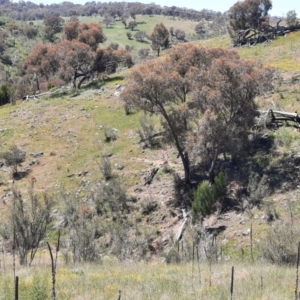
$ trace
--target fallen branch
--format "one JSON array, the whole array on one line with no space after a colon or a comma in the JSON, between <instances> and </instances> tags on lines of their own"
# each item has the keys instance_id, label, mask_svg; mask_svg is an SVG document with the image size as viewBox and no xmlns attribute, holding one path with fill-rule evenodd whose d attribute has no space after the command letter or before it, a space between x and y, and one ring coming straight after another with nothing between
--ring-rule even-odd
<instances>
[{"instance_id":1,"label":"fallen branch","mask_svg":"<svg viewBox=\"0 0 300 300\"><path fill-rule=\"evenodd\" d=\"M262 111L257 111L259 112L259 116L255 118L255 126L256 128L263 127L268 128L266 127L274 125L278 126L282 126L285 122L293 122L295 126L299 129L300 129L300 118L297 112L292 113L279 110L274 110L270 109L266 111L260 110Z\"/></svg>"},{"instance_id":2,"label":"fallen branch","mask_svg":"<svg viewBox=\"0 0 300 300\"><path fill-rule=\"evenodd\" d=\"M41 93L37 93L33 95L27 95L22 98L23 101L28 101L30 98L37 99L40 97L52 95L54 95L69 89L70 88L61 87L63 88L59 88L53 91L50 91L46 92L39 94Z\"/></svg>"},{"instance_id":3,"label":"fallen branch","mask_svg":"<svg viewBox=\"0 0 300 300\"><path fill-rule=\"evenodd\" d=\"M277 24L276 26L267 25L269 26L260 30L251 29L241 30L236 33L236 37L233 40L233 42L232 47L250 46L250 47L255 45L258 43L264 43L269 42L274 39L278 36L286 36L288 33L300 30L300 25L286 26L281 26L278 24L282 21L280 20Z\"/></svg>"},{"instance_id":4,"label":"fallen branch","mask_svg":"<svg viewBox=\"0 0 300 300\"><path fill-rule=\"evenodd\" d=\"M162 131L157 133L156 133L147 138L140 139L139 143L147 142L150 141L155 138L163 135L164 133L164 131Z\"/></svg>"},{"instance_id":5,"label":"fallen branch","mask_svg":"<svg viewBox=\"0 0 300 300\"><path fill-rule=\"evenodd\" d=\"M190 211L188 214L184 209L182 211L183 219L179 228L176 235L175 236L175 243L177 243L181 240L183 233L184 232L186 223L187 223L188 217L190 215Z\"/></svg>"}]
</instances>

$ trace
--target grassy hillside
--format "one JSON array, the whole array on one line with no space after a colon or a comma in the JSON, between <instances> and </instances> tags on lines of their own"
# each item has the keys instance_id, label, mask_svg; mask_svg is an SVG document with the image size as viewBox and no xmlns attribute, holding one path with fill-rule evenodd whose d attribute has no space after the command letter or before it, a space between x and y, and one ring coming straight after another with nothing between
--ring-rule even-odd
<instances>
[{"instance_id":1,"label":"grassy hillside","mask_svg":"<svg viewBox=\"0 0 300 300\"><path fill-rule=\"evenodd\" d=\"M266 232L272 227L281 226L281 222L290 224L287 231L298 237L300 213L298 186L267 197L257 206L244 210L240 207L221 215L213 215L203 221L206 227L226 227L225 231L218 235L212 257L205 262L205 246L196 250L190 241L201 231L200 226L189 225L181 242L175 246L174 238L182 223L182 211L175 204L184 192L174 184L173 174L182 175L182 167L176 152L169 146L145 150L139 142L140 119L144 114L137 112L127 115L118 96L127 71L122 70L110 76L108 81L94 81L78 91L67 90L55 96L47 96L27 102L17 101L16 106L6 105L0 107L0 152L7 151L13 144L26 151L27 157L20 169L30 168L30 173L22 179L13 181L10 167L2 166L0 170L0 200L1 222L7 221L8 209L11 199L9 192L12 185L26 194L34 176L36 180L35 189L36 193L49 192L56 196L64 190L84 199L95 184L105 180L99 168L103 155L110 155L114 178L120 178L131 198L131 214L123 216L129 224L128 232L136 231L146 250L139 262L134 261L122 262L113 259L105 246L111 238L108 234L103 237L103 247L100 254L101 264L74 264L68 260L68 252L63 248L60 253L57 274L58 299L118 299L118 290L122 291L122 299L226 299L230 297L230 285L231 267L235 266L234 299L291 299L294 295L295 270L291 267L277 267L262 260L262 246L267 236ZM277 68L283 79L277 82L274 92L256 100L261 109L277 106L291 112L300 110L300 63L299 58L300 32L279 38L267 45L236 49L242 58L254 60L266 66ZM20 299L33 299L33 294L49 300L51 287L48 249L44 245L37 255L32 268L17 267L17 273L20 277ZM273 137L275 150L270 155L259 153L251 158L253 162L268 169L293 152L296 158L299 151L299 132L291 127L284 127L279 130L267 132L266 136ZM156 23L163 22L167 28L181 29L189 34L193 34L195 22L181 20L173 20L160 16L148 17L137 16L138 28L150 34ZM1 260L0 299L13 299L12 261L11 248L5 246ZM123 24L117 20L110 28L104 28L107 39L105 45L116 42L123 46L127 45L134 46L135 50L150 45L127 39ZM195 41L209 47L230 47L230 39L225 36L203 41ZM145 183L145 177L156 166L160 170L150 186ZM113 141L105 141L106 128L113 131L117 138ZM56 233L53 229L46 240L55 245ZM114 216L101 220L101 225L109 227ZM279 166L288 169L290 161L284 160ZM94 21L99 22L99 18L82 18L81 21ZM234 194L237 183L232 181L230 188ZM267 220L271 216L278 220L273 223ZM155 119L156 129L159 129L159 121ZM169 259L175 264L164 264ZM296 253L296 244L291 252ZM200 266L196 259L200 256ZM55 208L60 209L61 202ZM140 242L135 239L132 244Z\"/></svg>"}]
</instances>

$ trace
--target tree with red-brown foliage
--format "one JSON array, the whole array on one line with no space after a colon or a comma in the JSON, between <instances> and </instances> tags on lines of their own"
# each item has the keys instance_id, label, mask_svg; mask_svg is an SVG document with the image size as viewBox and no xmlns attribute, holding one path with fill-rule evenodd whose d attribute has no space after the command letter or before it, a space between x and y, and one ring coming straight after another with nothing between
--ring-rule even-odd
<instances>
[{"instance_id":1,"label":"tree with red-brown foliage","mask_svg":"<svg viewBox=\"0 0 300 300\"><path fill-rule=\"evenodd\" d=\"M237 158L242 157L249 144L248 138L249 130L254 124L255 117L258 115L257 108L254 99L264 91L272 89L272 77L273 71L270 69L266 69L261 65L240 59L237 55L234 57L227 51L220 57L214 60L209 69L197 74L196 83L191 98L194 103L204 116L199 124L198 132L194 137L196 147L194 147L194 155L206 160L210 163L209 174L210 181L213 182L214 178L214 171L218 157L221 153L228 154L233 158Z\"/></svg>"},{"instance_id":2,"label":"tree with red-brown foliage","mask_svg":"<svg viewBox=\"0 0 300 300\"><path fill-rule=\"evenodd\" d=\"M190 184L190 160L198 157L210 163L209 177L213 184L216 161L220 153L229 153L234 156L241 148L248 130L253 124L256 113L254 100L262 91L270 88L270 71L254 64L241 59L237 53L231 50L218 48L212 49L205 48L199 45L184 43L173 47L163 58L147 61L133 68L127 79L127 84L121 96L127 105L135 107L143 111L160 115L166 141L174 145L182 162L185 182Z\"/></svg>"},{"instance_id":3,"label":"tree with red-brown foliage","mask_svg":"<svg viewBox=\"0 0 300 300\"><path fill-rule=\"evenodd\" d=\"M79 41L88 45L93 49L96 50L98 46L99 43L103 43L105 40L105 35L104 37L102 26L98 23L83 23L78 26L78 41Z\"/></svg>"},{"instance_id":4,"label":"tree with red-brown foliage","mask_svg":"<svg viewBox=\"0 0 300 300\"><path fill-rule=\"evenodd\" d=\"M56 76L67 83L72 82L74 88L80 88L83 82L91 78L94 74L103 72L110 73L115 72L118 66L132 67L133 63L131 55L129 51L122 49L118 49L118 45L111 45L104 49L97 49L99 44L105 41L105 37L101 25L97 23L84 23L80 24L77 18L72 18L64 27L64 36L66 39L51 45L43 44L39 44L34 47L24 62L24 69L31 73L44 77L47 80Z\"/></svg>"},{"instance_id":5,"label":"tree with red-brown foliage","mask_svg":"<svg viewBox=\"0 0 300 300\"><path fill-rule=\"evenodd\" d=\"M96 50L99 44L99 43L103 43L106 39L104 35L102 26L98 23L82 23L80 24L79 20L77 18L73 18L64 26L63 30L65 38L70 41L73 40L77 40L88 45L94 50Z\"/></svg>"},{"instance_id":6,"label":"tree with red-brown foliage","mask_svg":"<svg viewBox=\"0 0 300 300\"><path fill-rule=\"evenodd\" d=\"M77 18L75 19L71 19L63 28L63 32L66 39L69 40L77 39L78 37L78 28L80 24L79 20Z\"/></svg>"},{"instance_id":7,"label":"tree with red-brown foliage","mask_svg":"<svg viewBox=\"0 0 300 300\"><path fill-rule=\"evenodd\" d=\"M110 74L116 72L116 70L118 66L122 66L130 68L133 66L132 56L131 56L130 52L124 49L116 49L111 46L106 47L108 48L102 49L98 49L97 52L95 61L94 66L94 68L97 73L101 73L106 72L104 73Z\"/></svg>"},{"instance_id":8,"label":"tree with red-brown foliage","mask_svg":"<svg viewBox=\"0 0 300 300\"><path fill-rule=\"evenodd\" d=\"M35 47L33 49L24 62L24 69L44 77L48 80L52 75L57 75L66 82L73 82L73 86L77 88L77 79L81 78L78 84L79 88L82 82L88 78L92 69L95 55L94 51L87 45L76 40L64 41L53 45L39 44Z\"/></svg>"},{"instance_id":9,"label":"tree with red-brown foliage","mask_svg":"<svg viewBox=\"0 0 300 300\"><path fill-rule=\"evenodd\" d=\"M86 80L90 78L94 70L93 67L96 54L90 46L84 43L80 42L76 40L70 41L64 41L58 44L54 45L56 51L59 64L58 72L58 76L66 82L72 82L74 88L80 88L81 84ZM78 79L80 81L77 83Z\"/></svg>"},{"instance_id":10,"label":"tree with red-brown foliage","mask_svg":"<svg viewBox=\"0 0 300 300\"><path fill-rule=\"evenodd\" d=\"M54 74L58 70L59 64L56 57L56 50L54 44L53 46L41 43L35 46L27 57L24 62L24 69L30 72L31 73L35 73L46 78L47 79Z\"/></svg>"}]
</instances>

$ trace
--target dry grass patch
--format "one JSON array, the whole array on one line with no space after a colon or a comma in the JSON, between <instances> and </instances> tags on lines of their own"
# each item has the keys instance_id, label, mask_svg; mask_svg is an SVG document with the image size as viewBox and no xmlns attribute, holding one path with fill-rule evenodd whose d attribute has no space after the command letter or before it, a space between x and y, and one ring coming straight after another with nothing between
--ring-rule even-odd
<instances>
[{"instance_id":1,"label":"dry grass patch","mask_svg":"<svg viewBox=\"0 0 300 300\"><path fill-rule=\"evenodd\" d=\"M59 299L69 300L74 299L97 299L116 300L121 289L122 299L166 299L170 300L183 299L228 299L230 295L230 286L231 262L224 262L210 266L204 263L200 264L200 273L197 264L190 264L168 265L161 263L127 262L120 263L116 260L106 259L101 264L68 266L59 265L57 272L57 292ZM233 299L270 299L274 300L291 299L294 294L295 271L293 268L279 267L263 263L250 264L246 262L242 263L234 262L235 269ZM25 273L18 268L17 273L20 277L20 291L21 299L26 299L38 284L49 292L43 299L50 299L51 276L49 264L41 268L28 268ZM1 275L0 286L2 299L13 299L12 289L13 281L11 272Z\"/></svg>"}]
</instances>

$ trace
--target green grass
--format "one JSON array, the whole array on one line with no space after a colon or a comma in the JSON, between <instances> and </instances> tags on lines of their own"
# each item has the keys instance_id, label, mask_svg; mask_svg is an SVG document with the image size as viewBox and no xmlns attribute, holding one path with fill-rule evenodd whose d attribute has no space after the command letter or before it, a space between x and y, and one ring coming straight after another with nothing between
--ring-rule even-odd
<instances>
[{"instance_id":1,"label":"green grass","mask_svg":"<svg viewBox=\"0 0 300 300\"><path fill-rule=\"evenodd\" d=\"M15 144L27 152L28 162L30 158L29 153L34 153L40 151L44 152L44 156L40 160L42 166L46 167L48 173L39 175L42 180L41 185L49 187L58 181L67 188L75 188L78 183L79 179L66 175L87 170L91 181L93 182L101 177L98 164L103 154L113 152L112 163L121 163L125 166L125 170L130 173L137 167L141 167L141 163L130 158L140 156L141 152L137 143L138 137L136 131L139 126L140 113L135 113L127 116L120 101L114 95L114 84L123 82L119 80L109 82L106 88L107 92L102 95L97 94L97 90L82 90L78 97L48 98L42 98L37 102L31 101L27 103L18 102L15 106L7 105L0 107L0 128L6 128L0 134L2 151L6 151L9 146ZM99 126L109 126L118 130L118 136L117 140L109 143L105 143L103 131ZM40 166L33 167L32 176L39 172ZM56 152L56 156L49 156L52 151Z\"/></svg>"},{"instance_id":2,"label":"green grass","mask_svg":"<svg viewBox=\"0 0 300 300\"><path fill-rule=\"evenodd\" d=\"M134 37L136 30L144 31L150 35L154 29L155 25L161 22L165 25L168 30L172 27L176 30L176 29L180 29L186 32L186 34L194 34L195 30L196 22L188 20L179 20L177 19L173 20L165 16L155 15L153 17L149 17L144 15L138 15L136 19L138 25L133 31L124 28L124 26L121 21L114 21L109 28L103 27L104 33L107 39L103 46L107 46L111 43L118 43L121 47L125 47L126 44L132 47L136 50L143 48L150 48L150 41L146 39L146 43L137 42L133 36L130 41L126 36L126 32L131 32ZM101 22L102 18L100 17L80 17L80 22ZM129 18L128 22L133 19Z\"/></svg>"},{"instance_id":3,"label":"green grass","mask_svg":"<svg viewBox=\"0 0 300 300\"><path fill-rule=\"evenodd\" d=\"M40 159L40 164L32 167L32 174L24 179L15 183L16 188L27 189L31 176L37 177L36 190L41 191L57 191L62 188L76 192L80 189L83 197L88 189L80 187L83 178L67 175L87 170L89 174L85 179L93 183L103 179L98 163L101 159L102 154L113 153L111 160L113 165L117 163L124 165L122 172L113 169L114 174L124 179L127 187L135 186L141 179L140 171L150 166L146 161L149 156L156 160L157 152L152 150L142 156L136 132L140 125L139 120L142 114L136 113L126 116L121 102L114 97L114 85L123 83L124 73L111 76L109 81L90 84L89 88L83 88L78 95L70 93L61 97L43 98L38 102L18 103L14 106L8 105L0 106L0 129L6 129L0 132L0 151L6 151L11 145L15 144L27 152L27 164L31 159L28 153L42 151L45 155ZM232 237L226 242L225 236L222 240L223 256L228 260L212 266L211 287L209 266L201 262L201 286L199 282L198 266L190 264L168 266L160 262L162 258L153 263L135 262L121 263L112 259L104 259L102 264L67 266L60 260L57 277L57 288L59 299L117 299L118 291L122 290L122 299L229 299L230 274L231 266L236 265L236 279L234 287L234 299L292 299L294 290L295 269L272 266L257 261L253 264L249 263L250 254L249 237ZM287 72L300 72L300 33L290 33L286 38L280 37L267 46L259 45L255 47L236 49L243 58L260 61L265 65L279 68ZM35 262L35 267L30 269L18 268L17 273L20 277L20 299L32 299L32 293L42 287L47 290L51 290L49 258L44 249ZM260 105L269 105L271 100L287 111L300 110L298 82L289 86L289 81L284 84L268 99L260 99ZM137 28L150 34L156 23L163 22L167 28L181 29L191 34L194 30L195 22L189 21L172 20L162 16L138 16L137 21L142 23ZM104 47L113 42L119 43L121 47L127 44L135 47L135 50L149 45L126 39L126 30L121 22L116 21L111 28L103 28L107 38ZM299 134L290 127L284 127L273 133L275 139L283 153L299 146ZM0 275L0 299L13 299L13 284L11 268L7 267L7 272ZM253 222L253 232L255 240L254 256L258 259L258 240L262 240L269 225L261 220L261 213L258 220ZM118 129L118 140L106 144L100 125ZM199 42L209 47L228 47L231 40L227 37L217 38ZM289 213L288 206L275 204L281 220L287 219ZM252 158L264 168L271 164L269 157L259 156ZM8 186L9 174L3 172L1 179L6 185L0 187L2 195ZM295 222L299 220L300 208L296 201L292 205ZM100 21L97 17L81 18L81 22ZM107 91L99 94L97 90L104 83ZM82 274L71 271L76 267L84 269ZM162 232L162 228L151 225L153 230ZM161 224L162 217L158 212L157 223ZM263 289L259 287L263 277ZM50 153L55 151L56 155L51 157ZM2 216L5 206L1 205ZM242 248L244 261L240 263L242 256ZM50 240L56 240L51 235ZM153 219L155 214L148 217Z\"/></svg>"},{"instance_id":4,"label":"green grass","mask_svg":"<svg viewBox=\"0 0 300 300\"><path fill-rule=\"evenodd\" d=\"M264 65L281 69L281 70L293 72L300 72L300 56L299 58L300 50L300 32L294 32L289 34L285 37L278 37L266 46L262 44L257 45L251 48L245 48L237 49L242 58L261 61Z\"/></svg>"},{"instance_id":5,"label":"green grass","mask_svg":"<svg viewBox=\"0 0 300 300\"><path fill-rule=\"evenodd\" d=\"M284 37L278 37L269 44L266 45L262 44L257 44L256 46L249 48L250 47L233 48L238 52L242 58L251 60L260 61L263 65L281 69L281 70L291 72L300 72L300 32L293 32ZM230 46L231 42L229 37L223 36L225 37L218 37L207 40L202 41L198 41L195 43L200 43L208 47L222 47L226 48Z\"/></svg>"}]
</instances>

